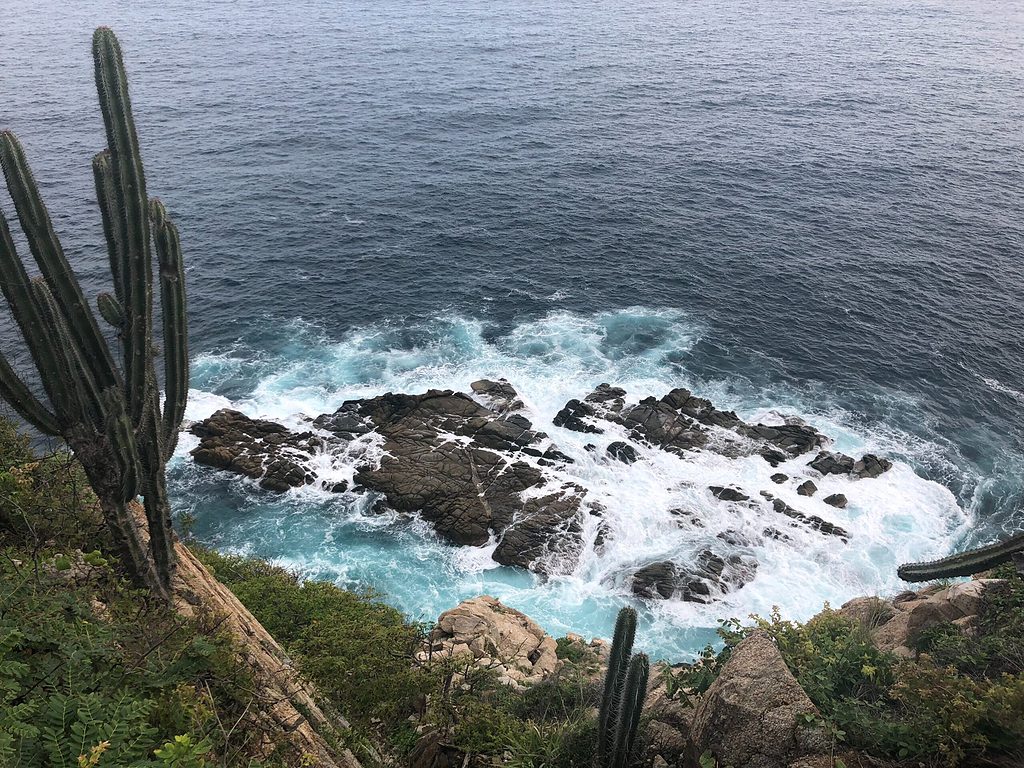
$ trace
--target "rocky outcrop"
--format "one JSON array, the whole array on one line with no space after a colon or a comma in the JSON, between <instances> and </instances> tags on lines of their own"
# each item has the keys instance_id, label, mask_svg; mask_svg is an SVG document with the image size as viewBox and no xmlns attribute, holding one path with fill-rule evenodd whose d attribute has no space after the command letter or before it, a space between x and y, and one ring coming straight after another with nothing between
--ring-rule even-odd
<instances>
[{"instance_id":1,"label":"rocky outcrop","mask_svg":"<svg viewBox=\"0 0 1024 768\"><path fill-rule=\"evenodd\" d=\"M469 666L496 671L499 681L516 689L541 682L545 677L554 673L560 664L556 652L556 642L525 614L504 605L494 597L483 595L463 602L454 608L442 614L428 640L428 647L417 653L417 662L429 664L438 659L462 657Z\"/></svg>"},{"instance_id":2,"label":"rocky outcrop","mask_svg":"<svg viewBox=\"0 0 1024 768\"><path fill-rule=\"evenodd\" d=\"M843 605L838 613L871 629L873 643L881 650L905 657L914 657L914 647L924 630L940 624L952 622L968 632L984 606L986 592L1003 583L997 579L977 579L943 588L933 587L917 592L906 592L888 601L877 598L858 598Z\"/></svg>"},{"instance_id":3,"label":"rocky outcrop","mask_svg":"<svg viewBox=\"0 0 1024 768\"><path fill-rule=\"evenodd\" d=\"M292 428L225 409L190 427L201 440L191 454L196 462L256 480L263 489L279 492L310 486L330 491L372 496L368 510L388 509L422 518L445 540L459 546L493 545L493 559L500 564L527 568L544 575L573 570L587 544L600 553L617 533L614 515L601 521L595 533L587 518L603 513L572 474L573 459L558 449L547 434L535 428L515 387L508 380L481 379L470 384L471 393L434 389L421 394L389 394L344 402L339 409ZM815 455L809 465L823 475L840 474L855 478L876 477L892 464L869 453L859 460L821 450L828 438L796 418L781 418L779 424L751 424L682 388L630 404L625 390L603 383L581 399L570 400L553 419L558 427L592 434L615 433L587 446L594 460L601 456L606 467L654 460L658 450L689 460L695 451L714 452L730 458L760 456L775 464L806 454ZM766 537L780 541L795 540L785 529L805 528L846 542L850 533L821 516L820 501L812 515L761 489L720 485L709 489L738 516L765 515L763 538L748 526L734 524L708 532L720 541L722 568L707 568L716 561L686 563L657 557L633 570L626 565L613 575L616 584L630 583L644 598L698 600L714 599L748 581L757 565L749 549L763 544ZM679 528L705 528L709 523L695 509L671 509ZM811 497L817 487L803 472L796 493ZM846 501L841 494L831 494L824 501L840 509ZM775 472L771 481L780 485L791 483L788 475Z\"/></svg>"},{"instance_id":4,"label":"rocky outcrop","mask_svg":"<svg viewBox=\"0 0 1024 768\"><path fill-rule=\"evenodd\" d=\"M638 596L656 599L679 599L690 602L707 603L732 590L741 587L752 579L757 569L757 561L751 557L734 554L724 558L708 550L704 550L697 556L694 564L686 566L669 561L656 562L640 568L632 577L631 590Z\"/></svg>"},{"instance_id":5,"label":"rocky outcrop","mask_svg":"<svg viewBox=\"0 0 1024 768\"><path fill-rule=\"evenodd\" d=\"M324 446L324 440L311 432L295 433L282 425L269 421L252 419L237 411L222 408L205 420L192 425L191 432L201 438L200 445L191 452L195 462L259 480L262 488L280 492L316 482L316 476L306 466L314 454Z\"/></svg>"},{"instance_id":6,"label":"rocky outcrop","mask_svg":"<svg viewBox=\"0 0 1024 768\"><path fill-rule=\"evenodd\" d=\"M821 730L808 725L804 716L820 714L787 667L779 651L766 633L758 631L743 640L735 649L715 681L703 696L694 714L691 729L693 764L698 765L700 755L709 749L720 765L743 766L747 768L784 768L802 757L827 753L831 745Z\"/></svg>"}]
</instances>

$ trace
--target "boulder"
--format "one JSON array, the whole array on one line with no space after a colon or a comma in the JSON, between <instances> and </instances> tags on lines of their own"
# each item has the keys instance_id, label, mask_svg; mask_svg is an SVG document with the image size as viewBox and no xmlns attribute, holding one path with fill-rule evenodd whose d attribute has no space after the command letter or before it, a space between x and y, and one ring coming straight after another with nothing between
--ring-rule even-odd
<instances>
[{"instance_id":1,"label":"boulder","mask_svg":"<svg viewBox=\"0 0 1024 768\"><path fill-rule=\"evenodd\" d=\"M814 495L817 490L817 486L810 480L808 480L797 487L797 493L800 495L809 497Z\"/></svg>"},{"instance_id":2,"label":"boulder","mask_svg":"<svg viewBox=\"0 0 1024 768\"><path fill-rule=\"evenodd\" d=\"M723 501L732 502L739 502L748 501L750 497L738 489L733 487L709 486L709 489L716 498Z\"/></svg>"},{"instance_id":3,"label":"boulder","mask_svg":"<svg viewBox=\"0 0 1024 768\"><path fill-rule=\"evenodd\" d=\"M502 378L497 381L482 379L471 383L470 387L472 391L483 399L490 409L501 415L517 412L524 409L525 407L516 390L506 379Z\"/></svg>"},{"instance_id":4,"label":"boulder","mask_svg":"<svg viewBox=\"0 0 1024 768\"><path fill-rule=\"evenodd\" d=\"M784 768L802 757L828 753L831 743L821 729L808 726L804 715L821 715L788 669L777 648L766 633L758 631L746 638L736 647L715 681L703 696L694 714L691 729L691 751L694 765L706 750L710 750L720 765L743 766L747 768Z\"/></svg>"},{"instance_id":5,"label":"boulder","mask_svg":"<svg viewBox=\"0 0 1024 768\"><path fill-rule=\"evenodd\" d=\"M828 495L823 500L825 503L837 508L842 509L846 508L848 501L846 495L839 493Z\"/></svg>"},{"instance_id":6,"label":"boulder","mask_svg":"<svg viewBox=\"0 0 1024 768\"><path fill-rule=\"evenodd\" d=\"M754 578L759 563L751 557L734 554L724 558L709 550L702 550L694 563L686 566L670 561L660 561L643 566L632 575L631 586L633 593L649 599L679 599L689 602L708 603L734 589L740 588Z\"/></svg>"},{"instance_id":7,"label":"boulder","mask_svg":"<svg viewBox=\"0 0 1024 768\"><path fill-rule=\"evenodd\" d=\"M789 476L783 473L775 473L770 478L774 483L778 484L782 484L786 482L789 478Z\"/></svg>"},{"instance_id":8,"label":"boulder","mask_svg":"<svg viewBox=\"0 0 1024 768\"><path fill-rule=\"evenodd\" d=\"M892 467L892 462L885 458L879 457L873 454L865 454L862 458L855 463L852 470L852 474L859 478L875 478L887 471Z\"/></svg>"},{"instance_id":9,"label":"boulder","mask_svg":"<svg viewBox=\"0 0 1024 768\"><path fill-rule=\"evenodd\" d=\"M834 453L822 451L807 465L826 476L830 474L851 474L854 470L855 462L853 458L841 453Z\"/></svg>"},{"instance_id":10,"label":"boulder","mask_svg":"<svg viewBox=\"0 0 1024 768\"><path fill-rule=\"evenodd\" d=\"M494 597L484 595L464 601L441 615L428 641L430 647L418 657L428 664L435 654L446 658L457 654L456 648L477 662L486 660L485 665L496 671L500 680L517 689L539 682L556 671L560 664L556 652L556 642L525 614L506 606Z\"/></svg>"},{"instance_id":11,"label":"boulder","mask_svg":"<svg viewBox=\"0 0 1024 768\"><path fill-rule=\"evenodd\" d=\"M627 464L632 464L639 460L640 456L636 448L625 442L617 441L608 445L607 449L607 454L612 458Z\"/></svg>"}]
</instances>

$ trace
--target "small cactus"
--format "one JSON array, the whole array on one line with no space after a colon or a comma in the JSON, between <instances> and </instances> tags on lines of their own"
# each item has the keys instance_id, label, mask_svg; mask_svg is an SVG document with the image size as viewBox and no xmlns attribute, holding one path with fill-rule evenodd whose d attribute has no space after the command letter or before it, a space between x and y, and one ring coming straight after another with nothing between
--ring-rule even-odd
<instances>
[{"instance_id":1,"label":"small cactus","mask_svg":"<svg viewBox=\"0 0 1024 768\"><path fill-rule=\"evenodd\" d=\"M636 610L627 607L620 610L617 618L599 713L597 759L599 768L625 768L630 764L646 694L649 672L649 659L644 653L632 654L637 621Z\"/></svg>"}]
</instances>

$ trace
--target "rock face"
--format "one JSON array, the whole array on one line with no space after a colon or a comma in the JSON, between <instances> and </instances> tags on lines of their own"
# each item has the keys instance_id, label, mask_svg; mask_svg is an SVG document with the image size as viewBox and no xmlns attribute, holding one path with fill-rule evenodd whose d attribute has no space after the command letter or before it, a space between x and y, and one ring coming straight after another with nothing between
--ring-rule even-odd
<instances>
[{"instance_id":1,"label":"rock face","mask_svg":"<svg viewBox=\"0 0 1024 768\"><path fill-rule=\"evenodd\" d=\"M943 588L928 588L919 592L905 593L889 601L872 598L859 598L844 604L839 613L868 627L872 632L872 641L880 650L889 651L901 656L910 657L914 655L913 647L924 630L942 623L953 622L969 630L972 623L984 606L985 592L1003 582L997 579L976 579Z\"/></svg>"},{"instance_id":2,"label":"rock face","mask_svg":"<svg viewBox=\"0 0 1024 768\"><path fill-rule=\"evenodd\" d=\"M429 662L432 658L465 656L467 663L480 668L494 669L497 673L499 681L516 689L539 682L558 669L559 663L556 652L556 642L525 614L506 606L492 596L484 595L463 602L440 616L435 629L429 639L429 647L418 654L418 661Z\"/></svg>"},{"instance_id":3,"label":"rock face","mask_svg":"<svg viewBox=\"0 0 1024 768\"><path fill-rule=\"evenodd\" d=\"M706 750L710 750L721 765L742 766L746 768L784 768L801 757L826 753L830 745L820 730L807 727L802 715L820 714L788 669L774 644L766 633L756 632L737 645L718 677L705 694L695 712L691 726L691 740L694 762Z\"/></svg>"}]
</instances>

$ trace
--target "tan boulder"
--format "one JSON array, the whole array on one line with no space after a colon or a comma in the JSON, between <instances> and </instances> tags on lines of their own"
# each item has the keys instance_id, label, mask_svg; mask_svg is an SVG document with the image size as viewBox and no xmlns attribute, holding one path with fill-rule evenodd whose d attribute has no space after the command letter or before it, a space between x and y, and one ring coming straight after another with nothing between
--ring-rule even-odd
<instances>
[{"instance_id":1,"label":"tan boulder","mask_svg":"<svg viewBox=\"0 0 1024 768\"><path fill-rule=\"evenodd\" d=\"M702 698L694 715L691 727L691 747L693 760L709 749L721 765L742 766L746 768L784 768L804 756L824 754L830 749L829 741L822 730L807 723L804 716L820 714L789 670L771 638L765 632L755 632L738 644L718 677Z\"/></svg>"},{"instance_id":2,"label":"tan boulder","mask_svg":"<svg viewBox=\"0 0 1024 768\"><path fill-rule=\"evenodd\" d=\"M478 663L482 659L488 659L487 666L494 669L503 683L518 687L522 684L533 684L556 671L559 666L555 640L525 614L504 605L494 597L483 595L463 602L440 616L430 641L436 653L443 655L458 653L473 657Z\"/></svg>"}]
</instances>

